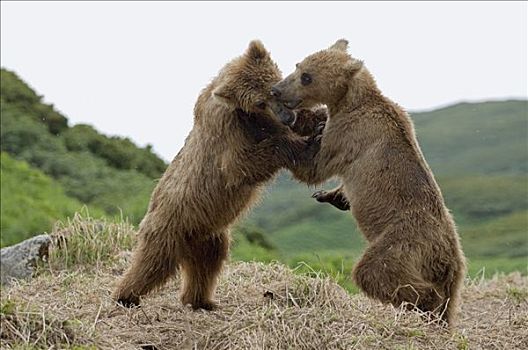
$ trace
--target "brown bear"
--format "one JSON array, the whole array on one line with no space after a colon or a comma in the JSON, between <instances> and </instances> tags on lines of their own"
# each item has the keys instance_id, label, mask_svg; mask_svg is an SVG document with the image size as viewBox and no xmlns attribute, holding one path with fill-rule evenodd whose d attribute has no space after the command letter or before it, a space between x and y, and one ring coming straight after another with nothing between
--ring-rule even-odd
<instances>
[{"instance_id":1,"label":"brown bear","mask_svg":"<svg viewBox=\"0 0 528 350\"><path fill-rule=\"evenodd\" d=\"M381 93L371 75L362 62L351 57L347 52L348 41L340 39L328 49L312 54L299 63L293 73L272 88L272 94L289 108L308 108L316 104L325 104L329 110L329 117L322 136L321 148L312 165L294 170L295 176L308 183L317 184L335 176L342 180L344 196L339 190L320 194L322 201L347 200L360 229L370 244L353 271L355 282L368 296L397 306L405 302L411 303L421 310L435 312L451 325L454 320L465 273L465 261L454 222L444 203L444 199L431 171L423 156L416 139L412 121L404 110Z\"/></svg>"},{"instance_id":2,"label":"brown bear","mask_svg":"<svg viewBox=\"0 0 528 350\"><path fill-rule=\"evenodd\" d=\"M183 276L181 300L184 304L191 304L193 308L211 310L216 306L212 299L218 274L228 254L229 242L229 228L255 201L264 185L283 167L291 168L311 159L318 149L318 143L313 137L304 138L293 133L286 124L294 122L294 114L272 99L270 92L271 86L281 80L280 71L260 41L252 41L244 54L227 64L201 93L194 108L194 126L187 138L184 146L169 166L153 192L148 210L139 227L138 242L129 268L120 282L114 295L118 302L128 307L139 304L141 296L160 286L179 269Z\"/></svg>"}]
</instances>

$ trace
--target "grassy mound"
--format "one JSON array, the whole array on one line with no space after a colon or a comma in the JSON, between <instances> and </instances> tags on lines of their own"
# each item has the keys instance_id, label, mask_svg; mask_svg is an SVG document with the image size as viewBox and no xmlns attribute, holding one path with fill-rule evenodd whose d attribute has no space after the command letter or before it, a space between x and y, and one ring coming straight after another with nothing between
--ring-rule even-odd
<instances>
[{"instance_id":1,"label":"grassy mound","mask_svg":"<svg viewBox=\"0 0 528 350\"><path fill-rule=\"evenodd\" d=\"M178 301L180 282L177 278L159 291L145 298L141 308L127 309L116 305L111 298L112 289L125 268L130 255L120 247L131 248L134 237L133 228L125 223L109 223L78 217L56 230L56 242L46 263L41 266L38 276L29 282L22 282L1 290L1 321L0 344L2 348L139 349L421 349L528 349L528 279L518 274L496 277L490 280L469 281L464 288L462 310L459 325L451 333L416 312L408 312L372 301L360 294L351 295L331 279L320 276L299 275L284 265L255 263L229 263L220 278L216 297L222 308L214 312L194 311Z\"/></svg>"}]
</instances>

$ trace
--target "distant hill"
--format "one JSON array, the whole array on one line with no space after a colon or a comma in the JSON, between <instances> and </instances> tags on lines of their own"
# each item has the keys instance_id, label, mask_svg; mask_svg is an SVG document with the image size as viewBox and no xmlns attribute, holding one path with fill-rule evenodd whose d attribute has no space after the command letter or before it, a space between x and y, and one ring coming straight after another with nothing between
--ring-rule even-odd
<instances>
[{"instance_id":1,"label":"distant hill","mask_svg":"<svg viewBox=\"0 0 528 350\"><path fill-rule=\"evenodd\" d=\"M478 176L495 174L514 175L528 175L528 101L511 100L513 101L473 103L463 103L429 112L412 114L420 144L427 159L437 176L453 176L458 175L467 176L474 175Z\"/></svg>"},{"instance_id":2,"label":"distant hill","mask_svg":"<svg viewBox=\"0 0 528 350\"><path fill-rule=\"evenodd\" d=\"M13 72L1 68L1 85L2 127L7 129L2 133L2 147L8 148L12 153L22 153L24 149L23 141L41 141L40 139L50 142L49 135L42 133L42 129L38 130L42 135L37 134L36 126L24 133L19 130L21 125L28 127L32 126L29 121L37 122L46 128L49 134L59 137L60 141L54 145L56 152L63 146L69 152L88 152L93 156L105 161L112 168L123 170L134 170L149 177L158 177L166 168L166 163L153 153L150 144L144 148L137 147L129 138L114 136L110 137L100 134L90 126L81 124L70 127L67 118L55 110L54 106L42 102L42 98ZM38 136L33 140L28 136Z\"/></svg>"},{"instance_id":3,"label":"distant hill","mask_svg":"<svg viewBox=\"0 0 528 350\"><path fill-rule=\"evenodd\" d=\"M151 191L155 184L155 179L160 177L166 166L165 162L152 152L151 146L141 148L135 145L130 139L121 137L109 137L99 133L91 126L82 124L70 126L67 118L57 111L53 106L42 102L42 98L13 72L1 68L1 150L15 159L25 162L50 177L62 187L65 195L80 202L102 210L109 215L124 215L136 223L141 219L146 209ZM11 225L2 224L3 234L8 234L14 232ZM40 231L50 229L43 226ZM9 217L4 218L12 223Z\"/></svg>"}]
</instances>

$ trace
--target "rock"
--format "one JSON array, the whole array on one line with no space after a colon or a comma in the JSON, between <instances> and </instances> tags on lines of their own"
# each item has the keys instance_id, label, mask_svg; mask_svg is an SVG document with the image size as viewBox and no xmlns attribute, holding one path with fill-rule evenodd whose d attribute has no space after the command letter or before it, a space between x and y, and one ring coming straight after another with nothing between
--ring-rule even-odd
<instances>
[{"instance_id":1,"label":"rock","mask_svg":"<svg viewBox=\"0 0 528 350\"><path fill-rule=\"evenodd\" d=\"M13 246L2 248L0 251L0 283L3 285L9 285L13 279L30 279L33 275L36 264L39 259L45 259L48 255L48 247L52 240L49 235L43 234L26 240Z\"/></svg>"}]
</instances>

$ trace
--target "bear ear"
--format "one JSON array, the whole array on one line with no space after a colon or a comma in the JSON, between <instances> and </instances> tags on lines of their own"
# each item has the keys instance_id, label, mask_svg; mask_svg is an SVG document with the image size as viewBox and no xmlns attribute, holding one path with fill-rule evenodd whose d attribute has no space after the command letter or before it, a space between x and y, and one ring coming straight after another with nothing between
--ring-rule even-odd
<instances>
[{"instance_id":1,"label":"bear ear","mask_svg":"<svg viewBox=\"0 0 528 350\"><path fill-rule=\"evenodd\" d=\"M226 84L222 84L214 89L212 93L213 97L222 103L228 106L232 106L234 104L232 95L229 90Z\"/></svg>"},{"instance_id":2,"label":"bear ear","mask_svg":"<svg viewBox=\"0 0 528 350\"><path fill-rule=\"evenodd\" d=\"M269 56L268 52L260 40L254 40L252 41L251 41L246 52L246 56L258 62L259 61Z\"/></svg>"},{"instance_id":3,"label":"bear ear","mask_svg":"<svg viewBox=\"0 0 528 350\"><path fill-rule=\"evenodd\" d=\"M363 65L363 61L355 59L351 59L345 64L346 69L351 76L353 76L362 69Z\"/></svg>"},{"instance_id":4,"label":"bear ear","mask_svg":"<svg viewBox=\"0 0 528 350\"><path fill-rule=\"evenodd\" d=\"M346 52L348 48L348 41L345 39L338 39L333 45L329 47L329 50L335 50L342 51Z\"/></svg>"}]
</instances>

